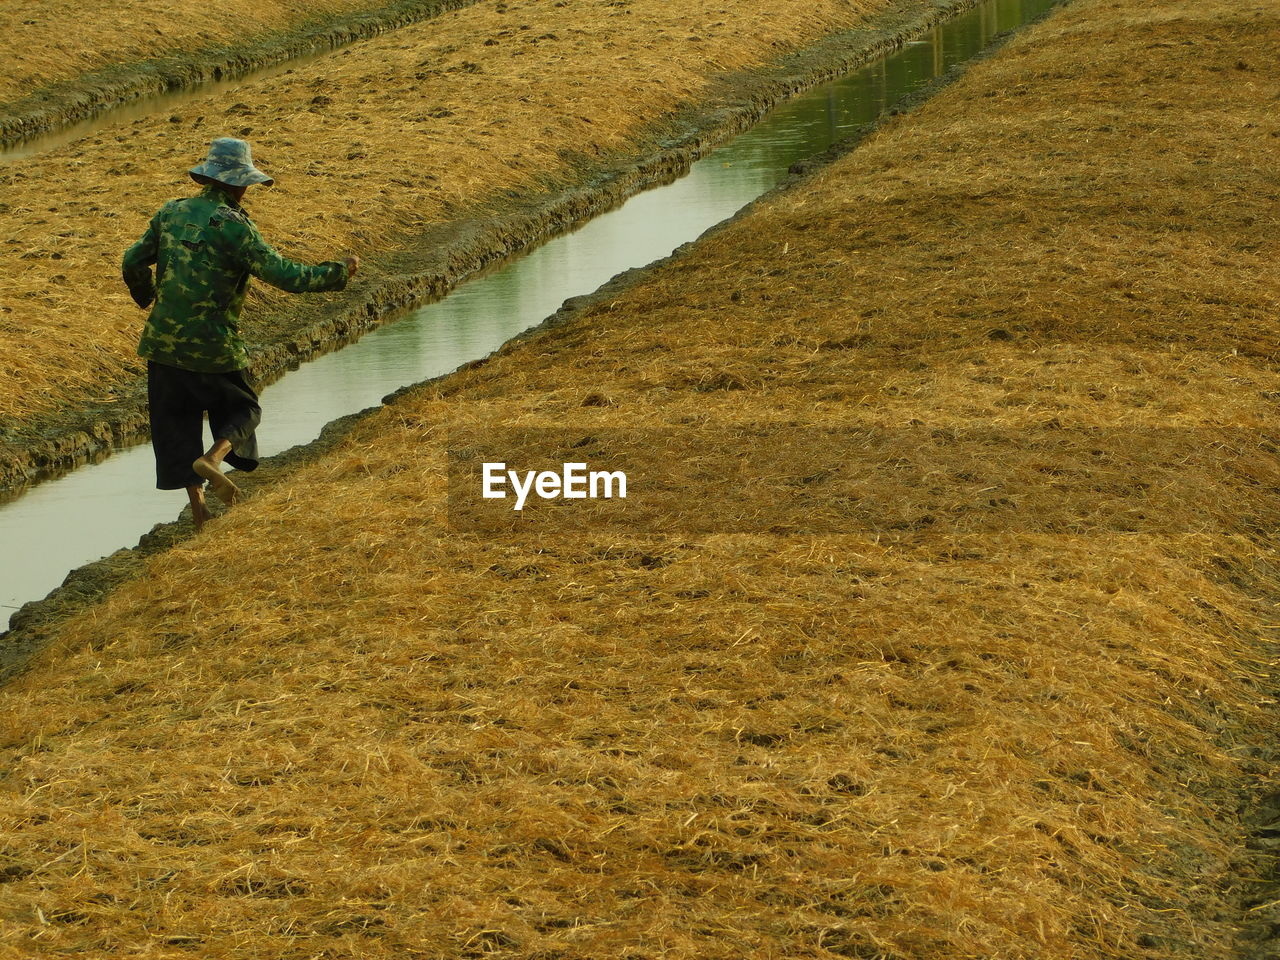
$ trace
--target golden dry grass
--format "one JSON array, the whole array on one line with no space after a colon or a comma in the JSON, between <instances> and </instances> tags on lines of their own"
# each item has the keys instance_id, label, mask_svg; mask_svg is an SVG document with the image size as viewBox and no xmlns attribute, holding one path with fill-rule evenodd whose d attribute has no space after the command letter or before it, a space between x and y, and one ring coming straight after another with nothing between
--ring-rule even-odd
<instances>
[{"instance_id":1,"label":"golden dry grass","mask_svg":"<svg viewBox=\"0 0 1280 960\"><path fill-rule=\"evenodd\" d=\"M1078 0L919 111L887 128L852 156L572 322L376 414L332 457L279 484L151 565L151 574L61 628L56 656L2 694L0 950L47 956L682 958L1229 958L1251 873L1235 805L1276 733L1268 631L1277 585L1269 536L1280 513L1253 484L1280 465L1263 432L1276 416L1274 239L1262 230L1276 197L1251 137L1274 131L1270 74L1241 83L1236 61L1275 62L1280 46L1276 14L1223 2ZM1085 514L1096 494L1087 475L1032 500L998 532L967 534L959 520L924 528L785 536L584 530L488 536L449 529L446 516L446 449L505 428L573 428L602 435L720 428L723 444L705 454L729 477L744 445L737 425L877 427L898 438L916 421L929 430L987 431L1004 442L958 450L944 466L982 472L991 457L1018 456L1020 431L1096 431L1100 452L1137 460L1126 481L1147 481L1145 436L1221 437L1249 448L1249 468L1225 468L1213 443L1187 445L1182 466L1212 488L1137 518L1133 535L1099 521L1090 536L1038 532L1037 519ZM687 493L712 513L731 481Z\"/></svg>"},{"instance_id":2,"label":"golden dry grass","mask_svg":"<svg viewBox=\"0 0 1280 960\"><path fill-rule=\"evenodd\" d=\"M216 4L186 0L164 0L163 4L138 0L104 0L89 4L68 0L12 0L0 7L0 36L4 37L4 54L0 64L0 103L18 99L52 83L69 80L103 67L161 56L189 53L218 45L241 42L257 34L284 30L327 14L382 7L373 0L224 0Z\"/></svg>"},{"instance_id":3,"label":"golden dry grass","mask_svg":"<svg viewBox=\"0 0 1280 960\"><path fill-rule=\"evenodd\" d=\"M829 0L801 5L775 0L703 0L675 5L659 0L571 0L522 0L497 7L483 4L370 40L281 76L210 99L197 99L179 111L111 130L0 171L0 226L6 281L0 291L0 419L16 419L112 396L135 385L138 362L133 355L142 318L119 280L119 258L162 202L191 191L185 171L203 156L212 137L230 134L251 139L258 164L278 178L278 186L252 196L248 205L267 236L287 255L316 262L352 248L363 255L394 250L403 237L434 223L449 221L502 190L529 187L572 173L566 158L623 149L644 124L696 99L713 78L770 59L883 7L883 0ZM250 302L249 310L270 309L283 301L267 296Z\"/></svg>"}]
</instances>

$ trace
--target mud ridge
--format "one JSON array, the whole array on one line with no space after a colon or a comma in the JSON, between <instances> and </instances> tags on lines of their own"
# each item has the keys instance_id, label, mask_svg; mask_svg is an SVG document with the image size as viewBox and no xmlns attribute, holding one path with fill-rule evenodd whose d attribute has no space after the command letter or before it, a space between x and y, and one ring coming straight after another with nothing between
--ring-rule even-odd
<instances>
[{"instance_id":1,"label":"mud ridge","mask_svg":"<svg viewBox=\"0 0 1280 960\"><path fill-rule=\"evenodd\" d=\"M183 56L158 57L126 64L115 64L68 81L51 84L17 100L0 104L0 147L17 145L22 141L95 116L141 97L189 89L211 81L232 80L307 54L332 50L473 4L477 0L396 0L381 8L354 14L341 14L291 30L274 33L242 45L212 47Z\"/></svg>"},{"instance_id":2,"label":"mud ridge","mask_svg":"<svg viewBox=\"0 0 1280 960\"><path fill-rule=\"evenodd\" d=\"M145 560L188 538L194 533L188 506L175 521L155 525L134 547L121 549L104 558L71 571L63 583L42 600L28 602L12 615L8 630L0 633L0 685L19 674L46 642L58 622L105 598L114 588L145 573ZM395 404L403 397L438 386L459 371L479 367L549 329L569 323L601 303L608 302L641 281L655 269L683 258L697 243L749 215L760 205L783 193L800 188L809 178L851 152L867 137L893 117L910 111L962 76L970 66L998 52L1009 35L995 39L986 50L904 99L890 113L815 156L792 166L788 178L700 236L653 263L622 272L591 293L568 299L554 314L512 338L485 357L464 363L456 370L400 388L382 399L382 406ZM273 483L297 469L322 458L340 444L356 427L382 407L371 407L329 422L317 439L265 459L244 484L248 493ZM287 353L304 339L298 336L276 349ZM406 288L412 285L412 277L405 279ZM140 414L145 428L145 412Z\"/></svg>"},{"instance_id":3,"label":"mud ridge","mask_svg":"<svg viewBox=\"0 0 1280 960\"><path fill-rule=\"evenodd\" d=\"M402 252L370 258L368 274L383 275L372 287L362 285L319 306L304 302L287 317L274 316L248 321L248 339L255 344L251 374L264 387L299 363L350 342L400 311L444 296L462 280L616 206L645 189L674 179L706 152L749 127L780 102L796 94L843 75L902 46L940 22L976 5L976 0L899 0L863 26L832 35L808 50L786 56L770 66L735 73L717 81L706 101L651 124L637 139L638 147L625 155L574 159L576 187L490 200L464 218L402 241ZM112 449L146 439L145 392L142 383L113 403L63 411L20 424L0 424L0 498L49 475L107 455Z\"/></svg>"}]
</instances>

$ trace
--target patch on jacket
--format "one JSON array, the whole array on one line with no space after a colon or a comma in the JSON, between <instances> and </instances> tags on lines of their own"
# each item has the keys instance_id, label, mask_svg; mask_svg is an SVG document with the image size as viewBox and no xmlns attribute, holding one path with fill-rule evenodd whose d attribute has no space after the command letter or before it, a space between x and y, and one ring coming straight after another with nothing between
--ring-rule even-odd
<instances>
[{"instance_id":1,"label":"patch on jacket","mask_svg":"<svg viewBox=\"0 0 1280 960\"><path fill-rule=\"evenodd\" d=\"M216 226L220 226L222 221L227 220L233 220L247 225L251 222L247 214L242 210L227 206L220 206L213 213L210 218L210 223Z\"/></svg>"}]
</instances>

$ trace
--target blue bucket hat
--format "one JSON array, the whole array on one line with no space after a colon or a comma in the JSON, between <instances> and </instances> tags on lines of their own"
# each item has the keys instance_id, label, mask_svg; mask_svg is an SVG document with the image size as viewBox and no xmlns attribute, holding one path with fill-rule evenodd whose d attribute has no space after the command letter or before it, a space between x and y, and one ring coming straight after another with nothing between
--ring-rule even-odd
<instances>
[{"instance_id":1,"label":"blue bucket hat","mask_svg":"<svg viewBox=\"0 0 1280 960\"><path fill-rule=\"evenodd\" d=\"M243 140L227 137L214 139L205 160L189 170L189 175L198 183L204 184L215 181L234 187L250 186L256 184L271 185L275 180L253 166L250 144Z\"/></svg>"}]
</instances>

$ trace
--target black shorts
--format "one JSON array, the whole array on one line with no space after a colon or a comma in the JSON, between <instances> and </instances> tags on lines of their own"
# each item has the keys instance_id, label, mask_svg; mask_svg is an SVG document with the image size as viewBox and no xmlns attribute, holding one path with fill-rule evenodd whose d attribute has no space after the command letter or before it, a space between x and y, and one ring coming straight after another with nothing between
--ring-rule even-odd
<instances>
[{"instance_id":1,"label":"black shorts","mask_svg":"<svg viewBox=\"0 0 1280 960\"><path fill-rule=\"evenodd\" d=\"M207 411L213 438L231 440L232 450L224 462L237 469L251 471L259 465L255 431L262 417L257 395L241 371L225 373L198 373L148 361L148 397L151 437L156 463L158 489L170 490L200 485L204 482L192 469L192 463L204 453L203 416Z\"/></svg>"}]
</instances>

